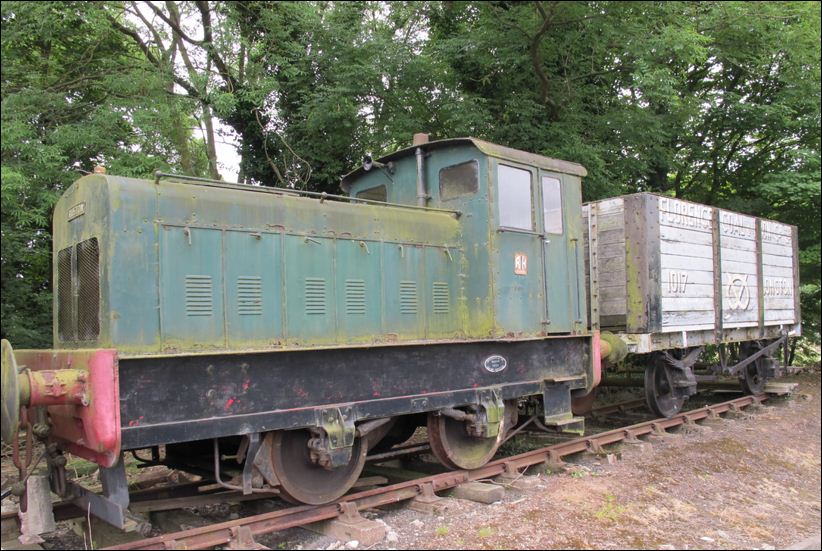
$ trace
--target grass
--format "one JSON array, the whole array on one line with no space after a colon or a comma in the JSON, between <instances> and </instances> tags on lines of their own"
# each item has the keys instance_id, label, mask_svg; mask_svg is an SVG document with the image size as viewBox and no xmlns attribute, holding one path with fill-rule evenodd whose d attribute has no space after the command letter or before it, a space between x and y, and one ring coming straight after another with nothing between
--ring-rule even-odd
<instances>
[{"instance_id":1,"label":"grass","mask_svg":"<svg viewBox=\"0 0 822 551\"><path fill-rule=\"evenodd\" d=\"M478 536L481 538L487 538L493 535L494 535L494 530L490 527L483 527L478 530Z\"/></svg>"},{"instance_id":2,"label":"grass","mask_svg":"<svg viewBox=\"0 0 822 551\"><path fill-rule=\"evenodd\" d=\"M605 503L595 514L596 518L600 520L607 520L613 522L617 521L624 512L627 507L616 504L616 497L612 494L605 494Z\"/></svg>"},{"instance_id":3,"label":"grass","mask_svg":"<svg viewBox=\"0 0 822 551\"><path fill-rule=\"evenodd\" d=\"M435 530L435 532L436 536L441 537L447 536L449 532L449 528L445 526L438 526Z\"/></svg>"}]
</instances>

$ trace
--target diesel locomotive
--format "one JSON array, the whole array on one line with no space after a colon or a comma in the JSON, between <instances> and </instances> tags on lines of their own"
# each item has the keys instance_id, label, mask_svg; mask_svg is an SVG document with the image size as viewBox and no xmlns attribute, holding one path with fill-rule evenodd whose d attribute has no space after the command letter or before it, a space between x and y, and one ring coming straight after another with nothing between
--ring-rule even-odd
<instances>
[{"instance_id":1,"label":"diesel locomotive","mask_svg":"<svg viewBox=\"0 0 822 551\"><path fill-rule=\"evenodd\" d=\"M342 178L343 196L236 184L158 173L153 181L95 174L78 179L63 195L54 209L54 350L14 350L3 340L3 439L18 446L21 426L45 443L52 490L120 528L128 522L128 496L123 453L140 451L142 460L199 472L243 493L274 491L294 502L321 504L342 496L356 482L370 450L389 449L425 425L433 455L449 469L472 469L489 462L522 411L538 412L547 427L581 434L585 421L573 411L600 382L603 370L630 355L647 359L645 384L650 406L663 415L672 415L697 388L693 367L703 345L720 344L723 373L738 376L748 391L759 392L765 379L780 372L773 353L799 331L796 228L644 193L582 206L583 166L470 138L430 141L416 134L414 145L362 166ZM103 493L92 493L66 478L64 451L100 464Z\"/></svg>"}]
</instances>

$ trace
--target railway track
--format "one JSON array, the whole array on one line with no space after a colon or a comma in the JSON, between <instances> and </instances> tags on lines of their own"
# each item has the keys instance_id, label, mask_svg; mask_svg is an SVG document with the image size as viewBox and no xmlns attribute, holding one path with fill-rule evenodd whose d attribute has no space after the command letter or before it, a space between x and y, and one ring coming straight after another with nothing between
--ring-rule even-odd
<instances>
[{"instance_id":1,"label":"railway track","mask_svg":"<svg viewBox=\"0 0 822 551\"><path fill-rule=\"evenodd\" d=\"M236 549L261 548L254 538L265 534L333 519L353 520L358 517L358 511L414 499L430 502L436 500L436 493L467 483L501 476L513 480L521 476L525 469L538 465L561 465L563 457L583 452L602 453L605 446L623 442L635 442L642 436L653 434L662 435L669 429L691 424L729 412L738 412L753 405L757 405L767 399L767 395L743 397L683 412L670 418L648 420L619 428L569 440L493 461L477 469L450 471L346 495L335 503L318 506L297 506L206 526L149 538L105 548L110 549L205 549L221 545Z\"/></svg>"}]
</instances>

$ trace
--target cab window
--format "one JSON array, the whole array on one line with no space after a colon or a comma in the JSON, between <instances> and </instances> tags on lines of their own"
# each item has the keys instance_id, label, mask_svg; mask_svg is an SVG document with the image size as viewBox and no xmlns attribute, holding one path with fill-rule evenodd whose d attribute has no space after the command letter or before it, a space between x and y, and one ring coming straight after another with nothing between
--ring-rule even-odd
<instances>
[{"instance_id":1,"label":"cab window","mask_svg":"<svg viewBox=\"0 0 822 551\"><path fill-rule=\"evenodd\" d=\"M554 177L542 176L543 211L544 229L545 233L558 234L563 234L562 198L560 180Z\"/></svg>"},{"instance_id":2,"label":"cab window","mask_svg":"<svg viewBox=\"0 0 822 551\"><path fill-rule=\"evenodd\" d=\"M362 199L375 201L386 202L387 200L387 189L385 185L381 185L379 186L373 187L359 192L355 195L358 199Z\"/></svg>"},{"instance_id":3,"label":"cab window","mask_svg":"<svg viewBox=\"0 0 822 551\"><path fill-rule=\"evenodd\" d=\"M498 165L497 189L500 227L524 230L533 230L531 172L526 170L503 165Z\"/></svg>"},{"instance_id":4,"label":"cab window","mask_svg":"<svg viewBox=\"0 0 822 551\"><path fill-rule=\"evenodd\" d=\"M466 162L442 168L439 172L439 188L441 200L445 201L464 196L475 194L478 190L479 173L478 162L475 160Z\"/></svg>"}]
</instances>

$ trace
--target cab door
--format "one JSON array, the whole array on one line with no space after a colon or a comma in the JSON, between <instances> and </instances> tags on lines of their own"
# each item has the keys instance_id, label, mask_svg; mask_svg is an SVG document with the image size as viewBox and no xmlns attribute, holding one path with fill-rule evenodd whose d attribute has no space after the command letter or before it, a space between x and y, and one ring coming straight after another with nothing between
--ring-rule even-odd
<instances>
[{"instance_id":1,"label":"cab door","mask_svg":"<svg viewBox=\"0 0 822 551\"><path fill-rule=\"evenodd\" d=\"M539 177L539 200L541 208L540 227L542 235L542 247L545 293L545 331L551 333L569 333L583 322L583 317L579 294L580 289L578 263L581 252L579 240L569 235L568 201L573 199L571 190L563 185L563 175L540 170Z\"/></svg>"}]
</instances>

